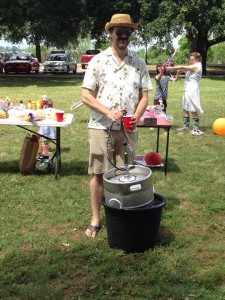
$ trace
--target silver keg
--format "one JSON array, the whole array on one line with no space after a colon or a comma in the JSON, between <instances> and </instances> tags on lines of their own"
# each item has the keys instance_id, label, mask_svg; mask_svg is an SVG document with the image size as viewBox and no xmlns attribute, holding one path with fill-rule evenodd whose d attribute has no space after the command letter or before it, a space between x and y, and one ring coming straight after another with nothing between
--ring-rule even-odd
<instances>
[{"instance_id":1,"label":"silver keg","mask_svg":"<svg viewBox=\"0 0 225 300\"><path fill-rule=\"evenodd\" d=\"M106 172L103 176L104 191L105 201L109 206L117 208L134 208L143 206L151 203L154 199L153 187L152 170L144 166L130 166L126 169L130 171L119 171L115 168L112 169Z\"/></svg>"}]
</instances>

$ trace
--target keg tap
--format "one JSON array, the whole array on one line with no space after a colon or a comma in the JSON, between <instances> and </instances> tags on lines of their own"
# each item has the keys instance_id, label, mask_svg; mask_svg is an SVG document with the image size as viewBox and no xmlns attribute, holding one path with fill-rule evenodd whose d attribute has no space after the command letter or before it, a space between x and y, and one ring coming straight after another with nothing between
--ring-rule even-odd
<instances>
[{"instance_id":1,"label":"keg tap","mask_svg":"<svg viewBox=\"0 0 225 300\"><path fill-rule=\"evenodd\" d=\"M135 180L135 176L131 175L130 170L134 168L136 166L130 165L129 167L128 161L127 144L127 142L124 142L123 144L125 149L124 156L124 165L125 163L124 168L125 174L122 175L120 179L120 181L125 182L129 182Z\"/></svg>"},{"instance_id":2,"label":"keg tap","mask_svg":"<svg viewBox=\"0 0 225 300\"><path fill-rule=\"evenodd\" d=\"M125 176L128 177L129 177L130 172L129 171L128 159L127 146L127 142L124 142L123 144L125 149L124 156L125 169L126 171Z\"/></svg>"}]
</instances>

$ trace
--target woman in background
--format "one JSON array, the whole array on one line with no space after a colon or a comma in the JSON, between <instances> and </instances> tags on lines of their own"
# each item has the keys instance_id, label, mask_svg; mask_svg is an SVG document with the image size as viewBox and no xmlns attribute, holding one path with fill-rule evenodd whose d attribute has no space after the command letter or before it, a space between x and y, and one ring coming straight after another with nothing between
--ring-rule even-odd
<instances>
[{"instance_id":1,"label":"woman in background","mask_svg":"<svg viewBox=\"0 0 225 300\"><path fill-rule=\"evenodd\" d=\"M203 135L203 132L199 130L199 116L205 112L201 109L200 100L200 95L199 82L201 78L202 73L201 55L197 52L192 52L189 57L190 59L190 65L186 66L167 67L167 70L174 71L172 70L182 71L186 72L186 78L184 87L183 100L183 127L178 130L188 130L190 122L190 118L189 114L192 113L193 121L193 128L191 134L195 136L199 136Z\"/></svg>"}]
</instances>

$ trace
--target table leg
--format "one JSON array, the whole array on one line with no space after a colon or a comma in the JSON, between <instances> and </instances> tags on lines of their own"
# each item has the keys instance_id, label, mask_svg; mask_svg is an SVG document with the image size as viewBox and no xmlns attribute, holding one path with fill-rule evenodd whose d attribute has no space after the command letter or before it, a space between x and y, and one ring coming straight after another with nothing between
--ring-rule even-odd
<instances>
[{"instance_id":1,"label":"table leg","mask_svg":"<svg viewBox=\"0 0 225 300\"><path fill-rule=\"evenodd\" d=\"M60 127L56 127L56 158L55 175L56 180L58 177L61 166L61 154L60 137Z\"/></svg>"},{"instance_id":2,"label":"table leg","mask_svg":"<svg viewBox=\"0 0 225 300\"><path fill-rule=\"evenodd\" d=\"M165 163L164 172L165 176L167 175L167 171L168 159L168 154L169 146L169 142L170 128L165 129L167 130L167 136L166 151Z\"/></svg>"},{"instance_id":3,"label":"table leg","mask_svg":"<svg viewBox=\"0 0 225 300\"><path fill-rule=\"evenodd\" d=\"M156 151L158 154L159 150L159 135L160 127L158 127L157 130L157 146Z\"/></svg>"}]
</instances>

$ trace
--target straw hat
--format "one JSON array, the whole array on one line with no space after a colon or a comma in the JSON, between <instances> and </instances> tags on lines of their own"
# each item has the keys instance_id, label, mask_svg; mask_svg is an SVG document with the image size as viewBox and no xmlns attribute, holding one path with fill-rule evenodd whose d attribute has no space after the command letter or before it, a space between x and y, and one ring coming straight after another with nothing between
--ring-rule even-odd
<instances>
[{"instance_id":1,"label":"straw hat","mask_svg":"<svg viewBox=\"0 0 225 300\"><path fill-rule=\"evenodd\" d=\"M110 29L111 28L116 26L123 27L128 27L133 29L134 30L138 29L138 24L132 23L131 18L129 14L114 14L111 18L110 22L106 23L105 28L105 30L108 34Z\"/></svg>"}]
</instances>

